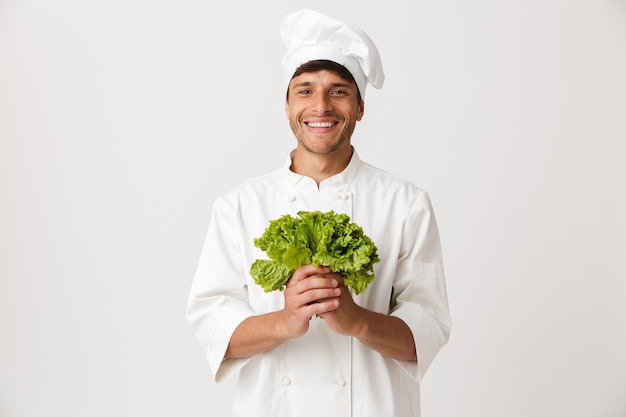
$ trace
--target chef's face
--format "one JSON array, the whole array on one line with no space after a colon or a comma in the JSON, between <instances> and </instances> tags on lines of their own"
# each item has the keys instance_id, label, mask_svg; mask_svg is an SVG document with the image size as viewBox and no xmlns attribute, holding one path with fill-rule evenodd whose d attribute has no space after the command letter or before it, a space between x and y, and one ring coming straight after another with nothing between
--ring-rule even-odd
<instances>
[{"instance_id":1,"label":"chef's face","mask_svg":"<svg viewBox=\"0 0 626 417\"><path fill-rule=\"evenodd\" d=\"M354 82L346 80L333 71L321 70L314 72L305 72L296 76L290 81L285 110L292 130L298 141L298 146L303 148L307 151L318 154L330 154L350 147L350 139L357 121L361 121L364 111L364 103L359 99L358 88Z\"/></svg>"}]
</instances>

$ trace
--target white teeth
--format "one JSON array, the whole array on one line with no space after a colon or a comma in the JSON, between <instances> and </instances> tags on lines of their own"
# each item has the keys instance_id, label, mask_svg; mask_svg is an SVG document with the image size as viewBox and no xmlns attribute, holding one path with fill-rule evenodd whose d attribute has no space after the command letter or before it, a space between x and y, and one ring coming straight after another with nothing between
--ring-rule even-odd
<instances>
[{"instance_id":1,"label":"white teeth","mask_svg":"<svg viewBox=\"0 0 626 417\"><path fill-rule=\"evenodd\" d=\"M328 128L333 126L335 124L332 122L310 122L309 121L308 126L315 128Z\"/></svg>"}]
</instances>

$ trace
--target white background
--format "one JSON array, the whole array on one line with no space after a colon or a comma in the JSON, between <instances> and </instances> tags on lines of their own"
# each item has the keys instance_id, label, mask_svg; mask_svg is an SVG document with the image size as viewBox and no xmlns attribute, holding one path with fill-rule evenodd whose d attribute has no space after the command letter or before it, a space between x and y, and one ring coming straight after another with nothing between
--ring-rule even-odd
<instances>
[{"instance_id":1,"label":"white background","mask_svg":"<svg viewBox=\"0 0 626 417\"><path fill-rule=\"evenodd\" d=\"M412 180L431 194L441 230L453 324L452 338L434 362L423 384L423 417L623 417L626 413L626 116L626 2L618 0L436 1L258 1L2 0L0 12L0 417L164 416L228 416L234 380L218 386L212 382L202 353L184 317L186 298L206 230L212 200L244 179L279 168L294 144L284 114L280 62L284 50L277 30L282 15L307 6L362 26L378 44L388 78L383 90L367 89L365 118L358 126L353 142L363 160Z\"/></svg>"}]
</instances>

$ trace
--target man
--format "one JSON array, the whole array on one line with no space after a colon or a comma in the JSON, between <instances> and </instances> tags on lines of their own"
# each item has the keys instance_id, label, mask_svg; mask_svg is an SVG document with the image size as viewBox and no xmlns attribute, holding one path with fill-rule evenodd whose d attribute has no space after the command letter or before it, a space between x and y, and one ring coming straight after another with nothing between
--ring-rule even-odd
<instances>
[{"instance_id":1,"label":"man","mask_svg":"<svg viewBox=\"0 0 626 417\"><path fill-rule=\"evenodd\" d=\"M211 371L218 382L234 373L239 373L234 410L234 416L376 416L419 417L419 382L440 348L448 341L450 325L439 238L434 216L427 194L412 184L362 162L350 142L356 123L363 118L365 85L381 87L384 77L378 51L368 36L358 29L313 11L305 10L284 17L280 31L289 49L283 63L287 93L285 111L298 144L281 170L250 180L215 201L207 237L190 294L187 314L206 353ZM374 266L376 278L362 294L353 295L343 283L343 277L324 266L303 265L294 272L283 291L267 293L249 277L250 265L264 255L252 242L263 233L270 220L303 210L347 213L376 244L380 261Z\"/></svg>"}]
</instances>

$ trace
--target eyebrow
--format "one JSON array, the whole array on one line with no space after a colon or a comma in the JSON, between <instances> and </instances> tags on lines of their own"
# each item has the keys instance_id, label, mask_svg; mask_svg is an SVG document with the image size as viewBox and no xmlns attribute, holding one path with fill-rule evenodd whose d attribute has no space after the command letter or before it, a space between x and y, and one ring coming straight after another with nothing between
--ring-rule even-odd
<instances>
[{"instance_id":1,"label":"eyebrow","mask_svg":"<svg viewBox=\"0 0 626 417\"><path fill-rule=\"evenodd\" d=\"M353 85L349 83L345 82L340 82L338 83L334 83L330 84L330 87L333 88L340 87L344 87L353 88ZM293 85L293 88L300 87L309 87L313 85L315 83L308 81L303 81Z\"/></svg>"}]
</instances>

